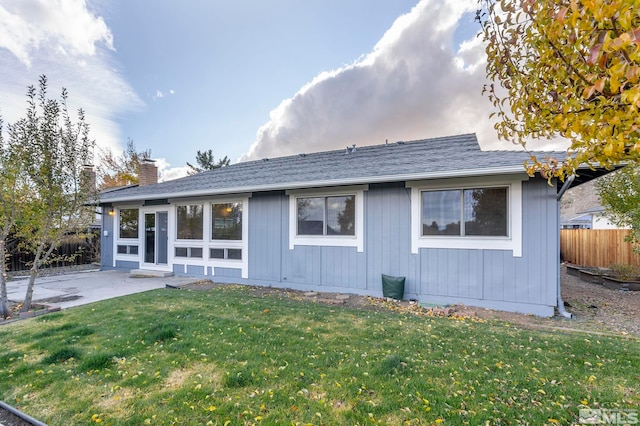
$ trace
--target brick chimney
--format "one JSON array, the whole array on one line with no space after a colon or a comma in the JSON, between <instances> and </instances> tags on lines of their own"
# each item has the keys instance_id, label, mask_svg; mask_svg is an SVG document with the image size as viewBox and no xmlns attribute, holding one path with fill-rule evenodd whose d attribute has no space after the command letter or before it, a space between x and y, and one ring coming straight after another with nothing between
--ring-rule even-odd
<instances>
[{"instance_id":1,"label":"brick chimney","mask_svg":"<svg viewBox=\"0 0 640 426\"><path fill-rule=\"evenodd\" d=\"M158 168L155 163L155 160L147 159L143 159L140 164L139 186L142 186L154 184L158 182Z\"/></svg>"},{"instance_id":2,"label":"brick chimney","mask_svg":"<svg viewBox=\"0 0 640 426\"><path fill-rule=\"evenodd\" d=\"M91 193L96 192L96 172L92 164L84 164L81 173L80 178L80 182L81 186L86 192Z\"/></svg>"}]
</instances>

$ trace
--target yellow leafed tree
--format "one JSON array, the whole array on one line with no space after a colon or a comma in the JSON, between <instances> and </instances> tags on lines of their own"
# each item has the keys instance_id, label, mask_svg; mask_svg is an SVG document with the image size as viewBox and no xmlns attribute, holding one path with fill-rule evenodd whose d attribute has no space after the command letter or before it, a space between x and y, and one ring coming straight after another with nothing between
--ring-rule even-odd
<instances>
[{"instance_id":1,"label":"yellow leafed tree","mask_svg":"<svg viewBox=\"0 0 640 426\"><path fill-rule=\"evenodd\" d=\"M477 14L482 23L488 58L487 75L493 83L486 86L485 90L496 109L497 122L495 126L500 138L524 145L531 138L552 138L560 136L570 140L569 156L561 159L533 159L525 165L530 174L539 171L546 177L565 177L574 173L580 163L609 165L640 158L640 0L481 0L487 8Z\"/></svg>"}]
</instances>

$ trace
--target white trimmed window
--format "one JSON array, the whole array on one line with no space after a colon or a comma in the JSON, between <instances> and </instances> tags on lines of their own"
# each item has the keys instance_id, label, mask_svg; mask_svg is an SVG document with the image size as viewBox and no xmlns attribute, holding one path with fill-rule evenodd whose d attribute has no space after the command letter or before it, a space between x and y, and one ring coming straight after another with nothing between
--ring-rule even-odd
<instances>
[{"instance_id":1,"label":"white trimmed window","mask_svg":"<svg viewBox=\"0 0 640 426\"><path fill-rule=\"evenodd\" d=\"M138 256L139 250L139 208L119 208L117 211L117 234L115 251L116 257Z\"/></svg>"},{"instance_id":2,"label":"white trimmed window","mask_svg":"<svg viewBox=\"0 0 640 426\"><path fill-rule=\"evenodd\" d=\"M179 240L203 240L203 204L193 204L191 205L178 205L176 208L176 238Z\"/></svg>"},{"instance_id":3,"label":"white trimmed window","mask_svg":"<svg viewBox=\"0 0 640 426\"><path fill-rule=\"evenodd\" d=\"M522 256L522 177L520 177L497 177L449 179L445 181L429 181L407 182L407 187L411 188L412 212L411 216L412 238L412 253L418 253L419 248L445 248L511 250L516 258Z\"/></svg>"},{"instance_id":4,"label":"white trimmed window","mask_svg":"<svg viewBox=\"0 0 640 426\"><path fill-rule=\"evenodd\" d=\"M359 252L363 252L364 207L363 194L368 188L366 184L346 187L297 190L291 190L286 192L289 197L290 212L289 219L289 248L293 250L295 245L356 247Z\"/></svg>"},{"instance_id":5,"label":"white trimmed window","mask_svg":"<svg viewBox=\"0 0 640 426\"><path fill-rule=\"evenodd\" d=\"M209 259L221 261L240 262L246 258L246 230L243 226L244 218L246 213L243 208L245 204L241 201L224 201L211 203L211 226L209 250Z\"/></svg>"}]
</instances>

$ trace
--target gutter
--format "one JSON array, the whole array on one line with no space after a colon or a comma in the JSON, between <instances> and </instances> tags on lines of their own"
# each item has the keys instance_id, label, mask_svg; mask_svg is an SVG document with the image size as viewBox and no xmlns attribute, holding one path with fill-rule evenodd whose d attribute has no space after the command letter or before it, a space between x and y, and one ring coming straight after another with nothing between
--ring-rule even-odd
<instances>
[{"instance_id":1,"label":"gutter","mask_svg":"<svg viewBox=\"0 0 640 426\"><path fill-rule=\"evenodd\" d=\"M572 314L566 311L564 307L564 301L562 300L561 289L561 269L559 261L560 261L560 232L558 228L558 233L557 256L556 255L557 263L557 309L559 314L564 317L570 319L572 318ZM556 207L557 211L557 225L560 226L560 202L562 197L566 191L571 185L575 179L575 175L570 175L564 183L557 195L557 203Z\"/></svg>"},{"instance_id":2,"label":"gutter","mask_svg":"<svg viewBox=\"0 0 640 426\"><path fill-rule=\"evenodd\" d=\"M332 179L309 181L295 181L270 184L221 188L212 190L208 188L184 191L166 191L155 193L138 193L129 195L108 197L108 192L104 198L99 197L100 204L107 203L115 203L133 201L139 201L147 199L182 198L209 196L267 191L279 190L342 186L377 183L405 181L457 178L464 177L503 174L518 174L527 176L523 169L522 165L493 168L485 168L414 173L393 175L371 176L343 179ZM167 182L161 182L155 185L161 185Z\"/></svg>"}]
</instances>

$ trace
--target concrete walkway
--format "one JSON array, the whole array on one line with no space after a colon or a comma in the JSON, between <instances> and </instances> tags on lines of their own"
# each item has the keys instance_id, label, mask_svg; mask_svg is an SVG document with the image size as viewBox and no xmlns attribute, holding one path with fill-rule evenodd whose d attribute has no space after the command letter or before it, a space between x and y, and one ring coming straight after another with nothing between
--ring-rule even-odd
<instances>
[{"instance_id":1,"label":"concrete walkway","mask_svg":"<svg viewBox=\"0 0 640 426\"><path fill-rule=\"evenodd\" d=\"M46 304L59 307L63 309L117 297L165 287L167 285L177 286L199 280L197 278L170 276L172 277L132 277L128 271L99 271L95 270L62 275L37 278L34 290L33 302ZM17 278L7 282L8 299L17 302L23 301L26 293L28 278Z\"/></svg>"}]
</instances>

